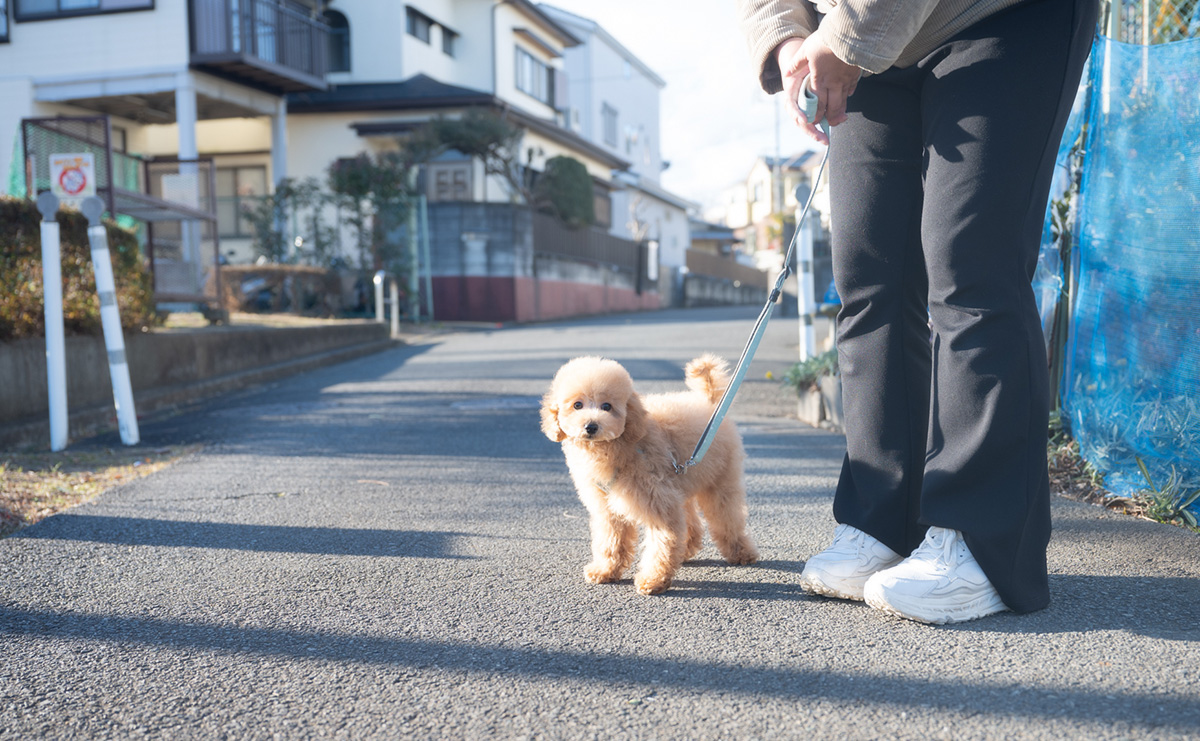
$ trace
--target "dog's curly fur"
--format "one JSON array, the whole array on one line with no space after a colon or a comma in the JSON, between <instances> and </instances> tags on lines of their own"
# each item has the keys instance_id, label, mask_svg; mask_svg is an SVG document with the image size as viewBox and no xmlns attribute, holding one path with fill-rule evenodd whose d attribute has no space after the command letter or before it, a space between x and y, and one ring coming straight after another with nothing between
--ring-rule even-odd
<instances>
[{"instance_id":1,"label":"dog's curly fur","mask_svg":"<svg viewBox=\"0 0 1200 741\"><path fill-rule=\"evenodd\" d=\"M705 355L688 363L684 372L689 391L639 396L627 371L616 361L594 357L579 357L567 363L557 373L541 404L541 428L551 441L560 442L577 492L590 514L592 561L585 567L585 578L594 584L618 581L634 560L639 525L645 529L646 543L634 584L641 594L658 594L668 589L680 565L700 551L703 533L702 514L714 542L727 562L734 564L754 563L759 556L746 528L747 512L743 471L744 453L740 437L731 419L723 421L702 461L679 475L673 465L686 461L729 383L728 363L714 355Z\"/></svg>"}]
</instances>

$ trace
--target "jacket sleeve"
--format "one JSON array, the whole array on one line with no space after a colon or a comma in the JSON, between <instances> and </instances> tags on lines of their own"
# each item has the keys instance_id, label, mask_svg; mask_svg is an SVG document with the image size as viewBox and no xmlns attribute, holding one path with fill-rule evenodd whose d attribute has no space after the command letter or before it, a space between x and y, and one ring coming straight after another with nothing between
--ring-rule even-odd
<instances>
[{"instance_id":1,"label":"jacket sleeve","mask_svg":"<svg viewBox=\"0 0 1200 741\"><path fill-rule=\"evenodd\" d=\"M737 7L741 18L742 30L749 48L752 62L759 73L759 81L765 91L772 94L783 90L782 77L774 51L783 41L793 37L806 38L818 28L818 17L812 4L801 0L738 0Z\"/></svg>"},{"instance_id":2,"label":"jacket sleeve","mask_svg":"<svg viewBox=\"0 0 1200 741\"><path fill-rule=\"evenodd\" d=\"M821 21L819 31L824 41L839 59L873 73L879 73L891 67L917 34L938 4L939 0L837 0Z\"/></svg>"},{"instance_id":3,"label":"jacket sleeve","mask_svg":"<svg viewBox=\"0 0 1200 741\"><path fill-rule=\"evenodd\" d=\"M780 43L791 37L805 38L817 32L838 58L872 73L882 72L894 64L936 7L940 0L821 0L815 4L802 0L738 0L738 7L753 62L757 65L761 86L769 93L782 91L782 77L773 52ZM817 13L817 7L826 12L823 16Z\"/></svg>"}]
</instances>

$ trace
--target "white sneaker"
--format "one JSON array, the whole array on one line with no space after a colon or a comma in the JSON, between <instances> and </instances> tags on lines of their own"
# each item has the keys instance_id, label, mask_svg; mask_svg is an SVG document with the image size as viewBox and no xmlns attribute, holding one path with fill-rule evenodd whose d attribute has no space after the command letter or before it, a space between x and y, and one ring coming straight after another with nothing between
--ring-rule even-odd
<instances>
[{"instance_id":1,"label":"white sneaker","mask_svg":"<svg viewBox=\"0 0 1200 741\"><path fill-rule=\"evenodd\" d=\"M936 527L930 527L921 545L906 559L896 566L880 571L869 578L864 589L865 600L870 606L896 616L930 624L942 624L969 621L1008 609L972 555L959 531Z\"/></svg>"},{"instance_id":2,"label":"white sneaker","mask_svg":"<svg viewBox=\"0 0 1200 741\"><path fill-rule=\"evenodd\" d=\"M862 601L864 586L870 576L901 561L902 557L872 536L852 526L841 524L836 527L832 544L822 552L809 558L801 575L800 586L807 592L830 597Z\"/></svg>"}]
</instances>

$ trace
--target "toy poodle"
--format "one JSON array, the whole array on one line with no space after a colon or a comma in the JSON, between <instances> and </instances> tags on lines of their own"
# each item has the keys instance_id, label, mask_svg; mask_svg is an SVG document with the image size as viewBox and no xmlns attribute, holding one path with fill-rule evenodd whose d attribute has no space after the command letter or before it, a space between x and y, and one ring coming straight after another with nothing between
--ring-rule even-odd
<instances>
[{"instance_id":1,"label":"toy poodle","mask_svg":"<svg viewBox=\"0 0 1200 741\"><path fill-rule=\"evenodd\" d=\"M722 556L731 564L753 564L759 555L747 530L747 511L743 473L744 450L733 421L723 420L702 462L676 473L699 440L731 377L725 360L706 354L685 366L687 391L639 396L627 371L614 360L583 356L567 363L557 373L541 404L541 428L551 441L560 442L578 495L590 513L592 561L585 567L585 578L594 584L618 581L634 560L639 526L645 529L645 550L634 581L638 592L649 595L667 591L679 566L701 550L703 531L701 514Z\"/></svg>"}]
</instances>

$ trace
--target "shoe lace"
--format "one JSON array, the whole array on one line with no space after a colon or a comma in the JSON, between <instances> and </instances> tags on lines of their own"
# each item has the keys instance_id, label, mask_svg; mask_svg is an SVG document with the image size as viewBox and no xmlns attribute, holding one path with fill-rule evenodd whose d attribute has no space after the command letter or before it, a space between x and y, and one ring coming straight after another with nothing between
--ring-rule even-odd
<instances>
[{"instance_id":1,"label":"shoe lace","mask_svg":"<svg viewBox=\"0 0 1200 741\"><path fill-rule=\"evenodd\" d=\"M965 545L957 531L944 528L930 527L927 533L923 545L924 549L931 552L934 557L950 566L960 560Z\"/></svg>"}]
</instances>

